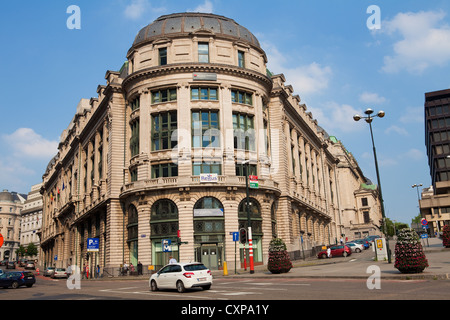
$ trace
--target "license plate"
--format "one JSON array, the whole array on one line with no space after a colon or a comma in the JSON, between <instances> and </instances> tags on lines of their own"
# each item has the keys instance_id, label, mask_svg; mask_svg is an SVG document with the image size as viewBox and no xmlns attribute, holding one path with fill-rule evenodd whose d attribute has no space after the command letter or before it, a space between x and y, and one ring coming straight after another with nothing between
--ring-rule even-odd
<instances>
[{"instance_id":1,"label":"license plate","mask_svg":"<svg viewBox=\"0 0 450 320\"><path fill-rule=\"evenodd\" d=\"M201 281L206 281L206 278L198 278L199 283Z\"/></svg>"},{"instance_id":2,"label":"license plate","mask_svg":"<svg viewBox=\"0 0 450 320\"><path fill-rule=\"evenodd\" d=\"M33 279L33 277L27 277L27 279Z\"/></svg>"}]
</instances>

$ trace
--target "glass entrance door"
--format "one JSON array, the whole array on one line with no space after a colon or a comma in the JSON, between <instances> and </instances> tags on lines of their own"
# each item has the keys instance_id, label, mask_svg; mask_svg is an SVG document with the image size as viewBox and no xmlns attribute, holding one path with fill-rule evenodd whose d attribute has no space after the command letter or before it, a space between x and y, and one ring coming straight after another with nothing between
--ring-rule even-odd
<instances>
[{"instance_id":1,"label":"glass entrance door","mask_svg":"<svg viewBox=\"0 0 450 320\"><path fill-rule=\"evenodd\" d=\"M205 266L211 270L218 270L219 264L219 258L218 249L217 245L202 245L201 250L201 261Z\"/></svg>"}]
</instances>

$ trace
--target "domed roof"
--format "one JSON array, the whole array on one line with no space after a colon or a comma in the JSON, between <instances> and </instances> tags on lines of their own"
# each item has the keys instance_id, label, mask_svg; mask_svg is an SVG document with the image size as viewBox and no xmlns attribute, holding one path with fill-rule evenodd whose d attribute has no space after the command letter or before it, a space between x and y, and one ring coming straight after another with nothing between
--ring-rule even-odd
<instances>
[{"instance_id":1,"label":"domed roof","mask_svg":"<svg viewBox=\"0 0 450 320\"><path fill-rule=\"evenodd\" d=\"M156 38L185 36L198 31L205 31L212 32L214 35L235 40L246 42L261 49L259 42L255 36L245 28L236 23L234 20L222 16L205 13L179 13L161 16L152 23L140 30L134 41L133 47L145 42L155 40Z\"/></svg>"}]
</instances>

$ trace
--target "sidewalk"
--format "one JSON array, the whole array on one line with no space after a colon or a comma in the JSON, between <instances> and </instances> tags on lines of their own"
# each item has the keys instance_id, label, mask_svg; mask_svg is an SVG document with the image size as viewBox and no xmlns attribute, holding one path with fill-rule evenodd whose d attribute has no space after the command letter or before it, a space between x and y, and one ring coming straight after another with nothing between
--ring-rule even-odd
<instances>
[{"instance_id":1,"label":"sidewalk","mask_svg":"<svg viewBox=\"0 0 450 320\"><path fill-rule=\"evenodd\" d=\"M255 266L255 274L250 274L248 267L246 272L242 269L238 270L238 274L234 274L234 270L226 276L223 275L223 271L213 271L214 278L274 278L339 278L366 279L373 274L373 271L368 271L368 267L373 266L379 266L381 278L388 279L406 280L419 279L450 279L450 249L443 248L441 239L430 238L428 247L426 241L422 243L429 265L422 273L416 274L402 274L394 267L395 261L394 255L392 255L390 264L386 261L375 261L371 259L374 255L371 248L361 253L355 253L346 258L342 257L338 257L330 259L320 259L313 257L305 260L293 261L293 267L288 273L282 274L273 274L268 271L266 266ZM390 240L390 247L393 254L395 250L395 242Z\"/></svg>"}]
</instances>

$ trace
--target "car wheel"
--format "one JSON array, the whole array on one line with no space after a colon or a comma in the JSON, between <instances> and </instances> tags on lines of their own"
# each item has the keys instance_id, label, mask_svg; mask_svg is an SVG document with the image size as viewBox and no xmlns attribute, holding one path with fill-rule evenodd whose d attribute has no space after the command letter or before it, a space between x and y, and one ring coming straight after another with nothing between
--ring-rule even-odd
<instances>
[{"instance_id":1,"label":"car wheel","mask_svg":"<svg viewBox=\"0 0 450 320\"><path fill-rule=\"evenodd\" d=\"M322 254L321 256L323 259L327 258L327 255L326 254Z\"/></svg>"},{"instance_id":2,"label":"car wheel","mask_svg":"<svg viewBox=\"0 0 450 320\"><path fill-rule=\"evenodd\" d=\"M347 257L348 255L348 253L344 251L343 253L343 257Z\"/></svg>"},{"instance_id":3,"label":"car wheel","mask_svg":"<svg viewBox=\"0 0 450 320\"><path fill-rule=\"evenodd\" d=\"M18 282L16 281L14 281L11 286L13 289L17 289L19 286Z\"/></svg>"},{"instance_id":4,"label":"car wheel","mask_svg":"<svg viewBox=\"0 0 450 320\"><path fill-rule=\"evenodd\" d=\"M205 285L207 286L203 286L203 290L210 290L211 286L212 285Z\"/></svg>"},{"instance_id":5,"label":"car wheel","mask_svg":"<svg viewBox=\"0 0 450 320\"><path fill-rule=\"evenodd\" d=\"M179 280L176 285L177 289L178 292L180 293L184 293L186 290L184 285L182 281L180 280Z\"/></svg>"},{"instance_id":6,"label":"car wheel","mask_svg":"<svg viewBox=\"0 0 450 320\"><path fill-rule=\"evenodd\" d=\"M358 247L355 251L358 253L362 252L361 251Z\"/></svg>"},{"instance_id":7,"label":"car wheel","mask_svg":"<svg viewBox=\"0 0 450 320\"><path fill-rule=\"evenodd\" d=\"M26 286L29 288L30 288L34 285L32 284L27 284Z\"/></svg>"},{"instance_id":8,"label":"car wheel","mask_svg":"<svg viewBox=\"0 0 450 320\"><path fill-rule=\"evenodd\" d=\"M158 291L158 289L157 284L155 280L152 280L151 283L151 291Z\"/></svg>"}]
</instances>

